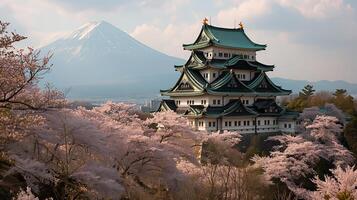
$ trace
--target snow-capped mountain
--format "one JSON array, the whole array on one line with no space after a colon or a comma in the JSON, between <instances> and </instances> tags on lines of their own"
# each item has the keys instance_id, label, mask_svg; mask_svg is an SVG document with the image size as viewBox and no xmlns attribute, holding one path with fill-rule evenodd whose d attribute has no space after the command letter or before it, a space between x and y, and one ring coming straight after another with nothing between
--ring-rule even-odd
<instances>
[{"instance_id":1,"label":"snow-capped mountain","mask_svg":"<svg viewBox=\"0 0 357 200\"><path fill-rule=\"evenodd\" d=\"M175 64L183 64L183 60L166 55L151 48L139 42L126 33L106 22L103 21L86 24L69 34L40 49L42 53L53 52L53 57L51 61L54 65L50 73L46 75L45 80L60 88L73 88L68 96L81 97L83 92L86 98L105 96L109 98L128 94L139 95L144 92L157 93L162 89L169 87L179 74L172 69Z\"/></svg>"}]
</instances>

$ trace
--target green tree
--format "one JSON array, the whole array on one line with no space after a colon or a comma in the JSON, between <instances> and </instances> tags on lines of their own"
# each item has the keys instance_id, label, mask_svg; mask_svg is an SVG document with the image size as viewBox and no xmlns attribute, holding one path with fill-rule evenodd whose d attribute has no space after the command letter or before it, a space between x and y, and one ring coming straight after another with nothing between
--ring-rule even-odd
<instances>
[{"instance_id":1,"label":"green tree","mask_svg":"<svg viewBox=\"0 0 357 200\"><path fill-rule=\"evenodd\" d=\"M357 119L356 117L349 123L348 123L344 130L344 135L343 135L345 139L345 143L346 143L348 148L354 153L355 157L357 157Z\"/></svg>"},{"instance_id":2,"label":"green tree","mask_svg":"<svg viewBox=\"0 0 357 200\"><path fill-rule=\"evenodd\" d=\"M308 84L308 85L305 86L299 94L299 97L302 98L307 99L313 95L314 95L315 91L313 88L313 86Z\"/></svg>"},{"instance_id":3,"label":"green tree","mask_svg":"<svg viewBox=\"0 0 357 200\"><path fill-rule=\"evenodd\" d=\"M300 93L299 91L299 96L288 103L287 108L297 111L302 112L303 109L309 106L309 103L310 99L314 94L315 90L314 90L312 85L306 85L301 91Z\"/></svg>"},{"instance_id":4,"label":"green tree","mask_svg":"<svg viewBox=\"0 0 357 200\"><path fill-rule=\"evenodd\" d=\"M355 112L354 101L353 97L347 93L347 90L343 89L336 89L335 93L333 94L334 96L332 100L332 103L336 105L338 108L347 113L352 115L356 114Z\"/></svg>"}]
</instances>

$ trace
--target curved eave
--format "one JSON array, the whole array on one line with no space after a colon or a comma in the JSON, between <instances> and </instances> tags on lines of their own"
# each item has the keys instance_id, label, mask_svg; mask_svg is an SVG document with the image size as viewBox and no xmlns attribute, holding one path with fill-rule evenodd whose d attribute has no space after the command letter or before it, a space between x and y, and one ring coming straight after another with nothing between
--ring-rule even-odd
<instances>
[{"instance_id":1,"label":"curved eave","mask_svg":"<svg viewBox=\"0 0 357 200\"><path fill-rule=\"evenodd\" d=\"M257 46L261 48L260 50L265 50L267 46L266 44L259 44L252 41L246 34L243 28L242 32L243 30L243 33L252 44L254 44L254 46Z\"/></svg>"},{"instance_id":2,"label":"curved eave","mask_svg":"<svg viewBox=\"0 0 357 200\"><path fill-rule=\"evenodd\" d=\"M208 47L212 45L212 43L208 41L208 42L197 43L187 44L183 44L184 51L185 50L193 50L200 49Z\"/></svg>"},{"instance_id":3,"label":"curved eave","mask_svg":"<svg viewBox=\"0 0 357 200\"><path fill-rule=\"evenodd\" d=\"M161 96L166 96L175 97L186 96L184 97L189 96L201 96L207 93L203 92L205 91L185 92L182 91L178 92L174 92L168 91L170 92L164 92L164 91L162 92L160 91Z\"/></svg>"},{"instance_id":4,"label":"curved eave","mask_svg":"<svg viewBox=\"0 0 357 200\"><path fill-rule=\"evenodd\" d=\"M203 28L202 28L206 35L211 39L212 43L213 43L218 46L223 47L238 49L255 50L257 51L266 49L267 45L259 44L252 41L245 33L244 29L240 28L236 29L225 28L212 26L210 25L204 25ZM222 30L229 31L241 32L246 39L250 42L250 44L252 47L233 46L229 46L220 44L220 40L214 35L210 29L211 28Z\"/></svg>"},{"instance_id":5,"label":"curved eave","mask_svg":"<svg viewBox=\"0 0 357 200\"><path fill-rule=\"evenodd\" d=\"M266 48L266 46L260 47L239 47L224 45L221 44L216 42L213 42L212 46L220 47L223 48L227 48L241 50L251 50L258 51L265 50Z\"/></svg>"},{"instance_id":6,"label":"curved eave","mask_svg":"<svg viewBox=\"0 0 357 200\"><path fill-rule=\"evenodd\" d=\"M213 46L224 48L234 49L239 50L252 50L256 51L265 50L266 48L266 46L260 47L239 47L224 45L221 44L213 41L209 42L199 43L186 44L183 44L184 51L185 50L196 50L208 47Z\"/></svg>"},{"instance_id":7,"label":"curved eave","mask_svg":"<svg viewBox=\"0 0 357 200\"><path fill-rule=\"evenodd\" d=\"M263 70L258 77L252 82L247 86L253 90L259 85L264 78L266 78L266 79L271 86L279 92L267 92L267 93L271 93L279 95L280 96L289 95L293 92L291 90L287 90L283 89L279 86L275 85L271 80L265 73ZM264 93L266 92L258 92L260 93Z\"/></svg>"}]
</instances>

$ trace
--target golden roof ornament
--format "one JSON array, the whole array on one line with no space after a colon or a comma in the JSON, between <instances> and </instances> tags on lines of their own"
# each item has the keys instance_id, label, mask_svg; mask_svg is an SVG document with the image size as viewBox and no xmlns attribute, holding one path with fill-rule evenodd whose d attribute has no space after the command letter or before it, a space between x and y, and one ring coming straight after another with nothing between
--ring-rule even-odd
<instances>
[{"instance_id":1,"label":"golden roof ornament","mask_svg":"<svg viewBox=\"0 0 357 200\"><path fill-rule=\"evenodd\" d=\"M243 23L241 22L240 21L239 25L242 30L244 27Z\"/></svg>"},{"instance_id":2,"label":"golden roof ornament","mask_svg":"<svg viewBox=\"0 0 357 200\"><path fill-rule=\"evenodd\" d=\"M208 24L208 19L205 17L203 20L203 24L206 25Z\"/></svg>"}]
</instances>

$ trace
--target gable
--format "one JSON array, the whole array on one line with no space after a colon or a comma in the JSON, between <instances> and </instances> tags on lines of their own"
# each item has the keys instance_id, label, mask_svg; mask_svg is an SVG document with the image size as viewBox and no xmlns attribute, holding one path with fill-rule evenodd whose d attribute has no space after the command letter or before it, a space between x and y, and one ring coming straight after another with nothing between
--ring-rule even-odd
<instances>
[{"instance_id":1,"label":"gable","mask_svg":"<svg viewBox=\"0 0 357 200\"><path fill-rule=\"evenodd\" d=\"M210 41L209 40L208 36L203 32L205 31L202 31L202 32L198 39L197 43L202 43Z\"/></svg>"},{"instance_id":2,"label":"gable","mask_svg":"<svg viewBox=\"0 0 357 200\"><path fill-rule=\"evenodd\" d=\"M260 92L281 92L270 83L270 81L268 81L266 75L255 88L255 91Z\"/></svg>"},{"instance_id":3,"label":"gable","mask_svg":"<svg viewBox=\"0 0 357 200\"><path fill-rule=\"evenodd\" d=\"M194 85L189 79L186 74L183 74L182 78L181 79L177 85L173 90L174 91L182 91L186 92L201 91L196 87Z\"/></svg>"}]
</instances>

